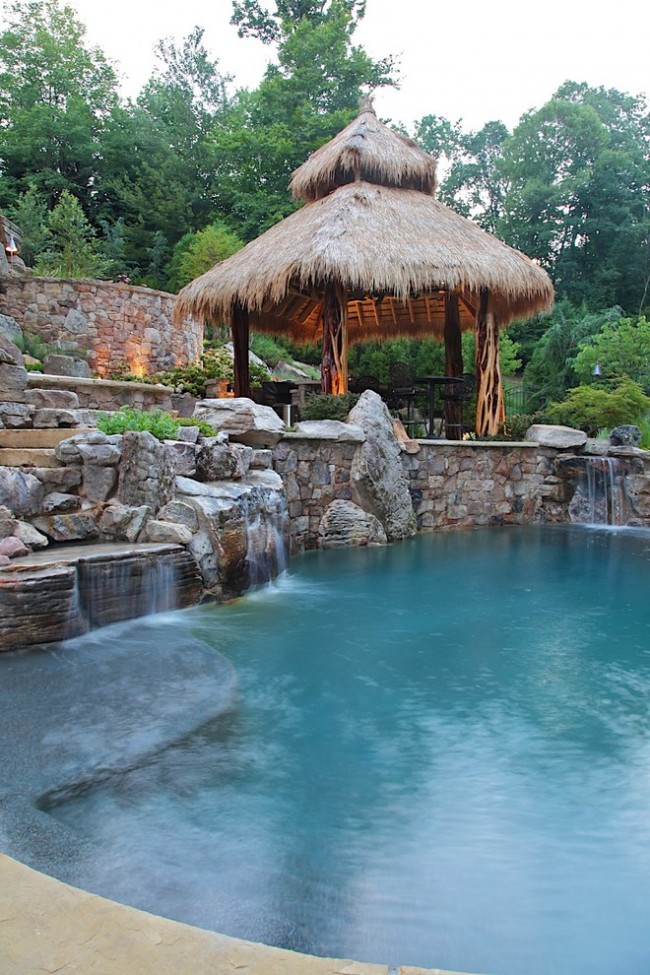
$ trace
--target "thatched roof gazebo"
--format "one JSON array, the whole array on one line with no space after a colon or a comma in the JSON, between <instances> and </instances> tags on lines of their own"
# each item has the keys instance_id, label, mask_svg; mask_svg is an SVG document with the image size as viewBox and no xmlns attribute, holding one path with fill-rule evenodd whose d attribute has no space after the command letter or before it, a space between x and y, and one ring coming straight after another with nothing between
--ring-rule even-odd
<instances>
[{"instance_id":1,"label":"thatched roof gazebo","mask_svg":"<svg viewBox=\"0 0 650 975\"><path fill-rule=\"evenodd\" d=\"M370 105L364 106L359 117L294 171L291 186L294 196L306 204L233 255L186 286L179 294L175 314L230 324L234 337L236 395L248 395L248 330L290 334L297 341L323 340L322 391L339 393L347 390L347 342L400 337L444 337L448 376L462 374L461 330L476 329L477 433L495 434L505 417L498 358L498 330L514 318L530 316L552 306L554 289L546 273L530 260L436 200L436 161L413 142L380 123Z\"/></svg>"}]
</instances>

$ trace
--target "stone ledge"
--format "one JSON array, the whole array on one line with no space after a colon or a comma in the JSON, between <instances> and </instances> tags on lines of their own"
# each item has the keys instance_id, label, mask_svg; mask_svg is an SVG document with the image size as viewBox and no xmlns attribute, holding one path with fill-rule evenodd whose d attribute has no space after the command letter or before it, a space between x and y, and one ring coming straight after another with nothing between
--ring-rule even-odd
<instances>
[{"instance_id":1,"label":"stone ledge","mask_svg":"<svg viewBox=\"0 0 650 975\"><path fill-rule=\"evenodd\" d=\"M416 442L424 446L437 446L461 448L467 447L472 449L485 448L491 449L496 448L501 449L506 448L510 449L517 448L537 449L540 445L533 441L499 441L453 440L417 438Z\"/></svg>"},{"instance_id":2,"label":"stone ledge","mask_svg":"<svg viewBox=\"0 0 650 975\"><path fill-rule=\"evenodd\" d=\"M67 885L0 854L0 957L3 961L3 975L32 975L36 972L66 971L66 975L183 975L229 975L238 970L254 975L390 975L388 966L304 955L291 951L243 941L149 914ZM405 975L461 975L436 969L423 970L409 967L396 970Z\"/></svg>"},{"instance_id":3,"label":"stone ledge","mask_svg":"<svg viewBox=\"0 0 650 975\"><path fill-rule=\"evenodd\" d=\"M68 389L72 386L89 389L95 387L112 391L131 390L153 393L157 392L161 396L171 396L174 391L172 387L154 384L102 379L53 375L53 374L31 372L28 377L28 388Z\"/></svg>"}]
</instances>

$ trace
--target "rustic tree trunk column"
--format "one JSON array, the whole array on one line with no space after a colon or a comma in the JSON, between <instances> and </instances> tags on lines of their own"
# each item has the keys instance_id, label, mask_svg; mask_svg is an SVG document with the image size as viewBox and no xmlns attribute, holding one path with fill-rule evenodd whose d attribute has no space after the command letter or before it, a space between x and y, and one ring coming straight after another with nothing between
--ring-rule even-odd
<instances>
[{"instance_id":1,"label":"rustic tree trunk column","mask_svg":"<svg viewBox=\"0 0 650 975\"><path fill-rule=\"evenodd\" d=\"M249 352L249 319L248 310L240 304L236 304L233 311L233 317L231 329L233 341L234 359L234 391L236 397L250 397Z\"/></svg>"},{"instance_id":2,"label":"rustic tree trunk column","mask_svg":"<svg viewBox=\"0 0 650 975\"><path fill-rule=\"evenodd\" d=\"M445 355L445 375L452 377L460 377L463 372L463 364L459 306L458 295L454 293L446 293L445 298L445 316L444 333ZM445 434L448 439L462 439L462 401L449 399L444 401L445 417Z\"/></svg>"},{"instance_id":3,"label":"rustic tree trunk column","mask_svg":"<svg viewBox=\"0 0 650 975\"><path fill-rule=\"evenodd\" d=\"M338 282L330 281L325 287L322 305L323 338L321 372L322 392L340 395L347 392L347 366L348 350L347 305L345 291Z\"/></svg>"},{"instance_id":4,"label":"rustic tree trunk column","mask_svg":"<svg viewBox=\"0 0 650 975\"><path fill-rule=\"evenodd\" d=\"M493 436L499 433L505 421L505 412L503 392L500 371L498 325L494 315L490 308L488 288L481 288L475 326L476 346L476 371L477 393L476 432L479 436Z\"/></svg>"}]
</instances>

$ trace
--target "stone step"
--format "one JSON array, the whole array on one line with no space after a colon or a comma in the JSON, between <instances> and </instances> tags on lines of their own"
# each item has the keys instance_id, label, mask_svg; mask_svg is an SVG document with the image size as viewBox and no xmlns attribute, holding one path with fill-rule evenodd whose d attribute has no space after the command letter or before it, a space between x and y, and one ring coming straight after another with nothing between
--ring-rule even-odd
<instances>
[{"instance_id":1,"label":"stone step","mask_svg":"<svg viewBox=\"0 0 650 975\"><path fill-rule=\"evenodd\" d=\"M11 467L21 467L56 468L64 466L57 459L53 448L20 448L0 447L0 466Z\"/></svg>"},{"instance_id":2,"label":"stone step","mask_svg":"<svg viewBox=\"0 0 650 975\"><path fill-rule=\"evenodd\" d=\"M31 449L54 448L58 443L79 433L89 432L89 427L69 428L18 429L14 430L0 429L0 448Z\"/></svg>"}]
</instances>

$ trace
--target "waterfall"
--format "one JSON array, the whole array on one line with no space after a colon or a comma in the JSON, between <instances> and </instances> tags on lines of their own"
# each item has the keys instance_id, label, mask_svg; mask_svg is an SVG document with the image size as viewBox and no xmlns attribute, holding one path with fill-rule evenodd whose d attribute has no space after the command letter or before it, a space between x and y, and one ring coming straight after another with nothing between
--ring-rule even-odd
<instances>
[{"instance_id":1,"label":"waterfall","mask_svg":"<svg viewBox=\"0 0 650 975\"><path fill-rule=\"evenodd\" d=\"M288 516L283 498L282 503L268 506L261 505L252 512L248 513L246 520L246 561L249 587L254 587L263 585L280 575L286 570L288 562Z\"/></svg>"},{"instance_id":2,"label":"waterfall","mask_svg":"<svg viewBox=\"0 0 650 975\"><path fill-rule=\"evenodd\" d=\"M584 473L581 477L569 509L571 522L594 525L622 525L626 523L625 510L625 498L621 466L617 458L595 456L586 458Z\"/></svg>"},{"instance_id":3,"label":"waterfall","mask_svg":"<svg viewBox=\"0 0 650 975\"><path fill-rule=\"evenodd\" d=\"M118 621L172 610L178 607L175 562L164 555L131 554L124 557L101 561L80 562L78 568L79 590L83 614L89 630Z\"/></svg>"}]
</instances>

